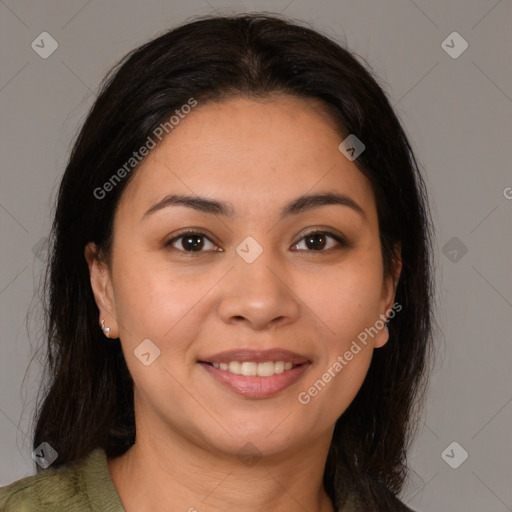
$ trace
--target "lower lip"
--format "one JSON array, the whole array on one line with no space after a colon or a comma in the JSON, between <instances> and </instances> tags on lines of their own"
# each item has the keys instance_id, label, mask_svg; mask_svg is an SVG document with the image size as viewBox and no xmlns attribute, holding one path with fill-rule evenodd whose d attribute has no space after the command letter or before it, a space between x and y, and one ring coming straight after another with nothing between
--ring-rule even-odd
<instances>
[{"instance_id":1,"label":"lower lip","mask_svg":"<svg viewBox=\"0 0 512 512\"><path fill-rule=\"evenodd\" d=\"M294 368L269 377L246 376L235 374L226 370L220 370L206 363L199 363L207 372L220 382L236 393L247 398L267 398L273 396L292 385L297 381L310 365L310 363L304 363Z\"/></svg>"}]
</instances>

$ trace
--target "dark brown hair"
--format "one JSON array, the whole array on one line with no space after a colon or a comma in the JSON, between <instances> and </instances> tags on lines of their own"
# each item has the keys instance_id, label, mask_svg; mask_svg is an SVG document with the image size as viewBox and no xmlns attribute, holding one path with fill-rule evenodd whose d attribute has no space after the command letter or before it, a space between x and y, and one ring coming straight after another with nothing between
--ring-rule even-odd
<instances>
[{"instance_id":1,"label":"dark brown hair","mask_svg":"<svg viewBox=\"0 0 512 512\"><path fill-rule=\"evenodd\" d=\"M397 244L401 244L402 271L394 298L403 308L389 324L390 340L374 354L368 374L356 398L336 424L324 474L324 486L337 508L351 491L364 511L399 510L397 497L406 476L406 451L416 427L419 408L426 388L431 351L433 311L432 232L425 187L409 142L387 97L370 72L351 52L314 30L279 17L263 14L233 16L203 17L169 31L128 54L106 77L100 92L76 140L60 185L50 242L50 256L45 283L47 347L46 381L35 419L34 448L45 440L59 452L52 468L75 461L101 446L110 457L122 454L135 442L133 384L119 343L107 342L98 325L99 313L93 295L83 251L89 241L97 243L105 260L109 261L114 211L123 191L136 169L101 200L93 193L109 179L172 113L192 97L200 103L238 96L263 97L275 92L322 100L340 129L340 141L348 134L355 134L365 145L365 150L354 162L371 182L376 198L382 252L386 276L392 271Z\"/></svg>"}]
</instances>

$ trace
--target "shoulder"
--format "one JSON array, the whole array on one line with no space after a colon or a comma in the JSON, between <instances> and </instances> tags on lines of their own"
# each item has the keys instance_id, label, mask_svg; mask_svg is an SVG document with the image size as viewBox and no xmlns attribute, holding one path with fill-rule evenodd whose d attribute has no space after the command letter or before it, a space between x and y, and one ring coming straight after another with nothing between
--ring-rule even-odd
<instances>
[{"instance_id":1,"label":"shoulder","mask_svg":"<svg viewBox=\"0 0 512 512\"><path fill-rule=\"evenodd\" d=\"M88 481L94 476L105 475L105 471L108 473L104 451L98 448L85 458L68 465L61 466L57 468L46 468L35 475L26 477L16 481L0 489L0 510L7 512L27 512L36 510L40 512L48 512L58 510L65 510L71 512L92 511Z\"/></svg>"},{"instance_id":2,"label":"shoulder","mask_svg":"<svg viewBox=\"0 0 512 512\"><path fill-rule=\"evenodd\" d=\"M47 511L52 510L59 510L61 505L83 500L84 491L80 477L79 464L68 467L61 467L56 469L48 468L35 475L26 477L16 481L5 487L0 488L0 510L8 512L21 512L35 510Z\"/></svg>"}]
</instances>

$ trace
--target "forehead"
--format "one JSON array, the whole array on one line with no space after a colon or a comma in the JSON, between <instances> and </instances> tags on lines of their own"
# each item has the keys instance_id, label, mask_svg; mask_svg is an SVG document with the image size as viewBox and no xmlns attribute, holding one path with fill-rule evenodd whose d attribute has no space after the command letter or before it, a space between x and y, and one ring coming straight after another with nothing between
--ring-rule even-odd
<instances>
[{"instance_id":1,"label":"forehead","mask_svg":"<svg viewBox=\"0 0 512 512\"><path fill-rule=\"evenodd\" d=\"M321 101L282 95L261 99L237 98L197 105L192 111L181 119L179 123L145 159L139 166L123 194L120 209L129 204L130 214L141 217L146 209L167 194L174 192L211 197L232 203L237 211L260 209L268 210L270 205L275 205L276 209L289 200L309 192L333 190L350 195L357 202L365 204L371 216L374 207L372 185L354 163L345 158L338 148L344 137Z\"/></svg>"}]
</instances>

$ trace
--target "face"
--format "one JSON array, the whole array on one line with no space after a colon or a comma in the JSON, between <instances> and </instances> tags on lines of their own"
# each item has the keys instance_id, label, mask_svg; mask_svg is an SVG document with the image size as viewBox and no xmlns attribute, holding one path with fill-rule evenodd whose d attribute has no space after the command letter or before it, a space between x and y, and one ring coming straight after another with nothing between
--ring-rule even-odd
<instances>
[{"instance_id":1,"label":"face","mask_svg":"<svg viewBox=\"0 0 512 512\"><path fill-rule=\"evenodd\" d=\"M111 268L107 268L95 258L92 244L85 250L100 316L111 329L111 337L119 337L134 386L137 428L163 439L185 439L208 450L235 454L248 442L267 455L294 450L331 435L334 424L355 397L367 373L373 350L387 343L387 332L382 321L393 306L396 278L384 278L375 200L370 182L338 149L342 137L319 102L278 95L262 100L232 99L217 103L199 104L144 160L123 193L115 216Z\"/></svg>"}]
</instances>

